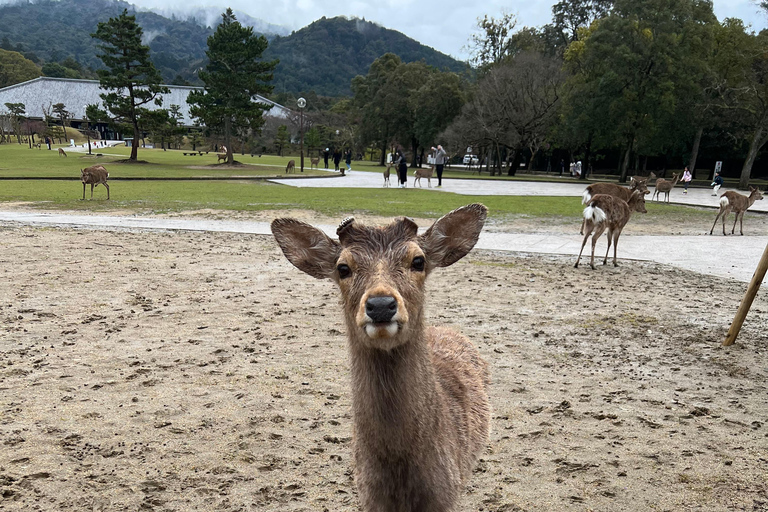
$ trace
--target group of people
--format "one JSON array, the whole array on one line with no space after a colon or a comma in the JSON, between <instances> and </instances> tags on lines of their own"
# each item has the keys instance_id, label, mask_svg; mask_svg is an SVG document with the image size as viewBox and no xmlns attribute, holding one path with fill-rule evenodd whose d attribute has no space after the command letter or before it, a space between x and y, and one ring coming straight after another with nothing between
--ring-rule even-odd
<instances>
[{"instance_id":1,"label":"group of people","mask_svg":"<svg viewBox=\"0 0 768 512\"><path fill-rule=\"evenodd\" d=\"M719 190L723 184L723 179L719 170L715 174L713 181L710 185L713 189L712 196L717 196ZM684 189L683 194L687 194L689 185L692 180L692 174L687 166L684 169L683 175L681 179L684 185Z\"/></svg>"},{"instance_id":2,"label":"group of people","mask_svg":"<svg viewBox=\"0 0 768 512\"><path fill-rule=\"evenodd\" d=\"M340 164L342 157L342 153L340 149L336 148L332 151L327 146L323 152L325 170L329 168L329 159L333 159L335 170L341 173L341 175L345 175L345 170L340 168ZM347 149L343 154L346 167L346 172L351 172L352 151L351 149Z\"/></svg>"},{"instance_id":3,"label":"group of people","mask_svg":"<svg viewBox=\"0 0 768 512\"><path fill-rule=\"evenodd\" d=\"M391 164L395 167L398 178L398 188L407 188L407 162L405 153L402 147L398 146L394 153L390 153L387 157L388 161L387 163ZM446 162L448 161L448 157L447 153L439 143L436 147L431 147L431 153L428 161L433 162L435 172L438 179L438 187L442 187L442 176Z\"/></svg>"}]
</instances>

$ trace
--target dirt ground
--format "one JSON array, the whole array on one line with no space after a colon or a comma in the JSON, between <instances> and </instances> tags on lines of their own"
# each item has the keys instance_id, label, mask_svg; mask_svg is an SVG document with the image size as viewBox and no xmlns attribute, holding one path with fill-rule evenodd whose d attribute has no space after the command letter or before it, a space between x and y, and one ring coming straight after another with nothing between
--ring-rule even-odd
<instances>
[{"instance_id":1,"label":"dirt ground","mask_svg":"<svg viewBox=\"0 0 768 512\"><path fill-rule=\"evenodd\" d=\"M337 293L332 282L315 280L290 266L270 237L251 235L38 228L7 224L0 231L0 510L89 511L324 511L357 511L350 456L351 416L346 340ZM758 295L735 347L720 346L747 285L654 264L623 261L619 267L572 269L573 259L473 251L467 258L430 276L427 315L432 323L452 325L471 338L491 365L492 438L462 498L461 511L675 511L768 510L768 300Z\"/></svg>"}]
</instances>

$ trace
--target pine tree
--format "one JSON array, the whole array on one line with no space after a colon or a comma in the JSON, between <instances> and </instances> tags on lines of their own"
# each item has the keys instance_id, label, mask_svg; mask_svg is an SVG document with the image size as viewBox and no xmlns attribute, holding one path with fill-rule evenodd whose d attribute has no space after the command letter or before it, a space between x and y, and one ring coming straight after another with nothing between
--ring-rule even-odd
<instances>
[{"instance_id":1,"label":"pine tree","mask_svg":"<svg viewBox=\"0 0 768 512\"><path fill-rule=\"evenodd\" d=\"M228 165L233 163L232 140L233 134L246 135L249 130L258 131L264 123L263 112L270 109L270 105L253 101L253 95L270 93L273 87L267 83L272 80L277 61L262 62L261 57L268 44L265 36L256 36L251 27L243 27L237 20L231 9L222 14L222 22L208 39L208 49L206 53L209 61L204 70L200 71L198 75L205 85L203 91L192 91L187 100L191 107L191 114L212 130L223 132L227 154Z\"/></svg>"},{"instance_id":2,"label":"pine tree","mask_svg":"<svg viewBox=\"0 0 768 512\"><path fill-rule=\"evenodd\" d=\"M150 110L142 106L153 102L158 106L163 103L160 94L169 92L169 89L161 85L162 77L149 58L149 47L141 44L143 30L137 25L135 16L129 16L125 9L120 16L98 24L96 33L90 35L104 43L97 46L104 52L99 55L107 69L98 71L101 88L111 92L100 94L106 108L111 114L115 122L130 124L133 129L133 140L130 161L137 161L138 140L140 141L142 120ZM122 90L128 91L126 96Z\"/></svg>"}]
</instances>

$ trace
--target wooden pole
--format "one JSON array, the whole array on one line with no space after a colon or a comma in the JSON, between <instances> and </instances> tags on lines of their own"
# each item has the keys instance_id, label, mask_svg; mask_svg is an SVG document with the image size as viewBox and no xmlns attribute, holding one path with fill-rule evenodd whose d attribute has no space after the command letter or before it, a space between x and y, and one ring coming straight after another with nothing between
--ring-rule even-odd
<instances>
[{"instance_id":1,"label":"wooden pole","mask_svg":"<svg viewBox=\"0 0 768 512\"><path fill-rule=\"evenodd\" d=\"M743 299L737 311L726 338L723 343L723 346L729 346L734 343L739 333L747 314L758 291L768 268L768 243L765 250L757 267Z\"/></svg>"}]
</instances>

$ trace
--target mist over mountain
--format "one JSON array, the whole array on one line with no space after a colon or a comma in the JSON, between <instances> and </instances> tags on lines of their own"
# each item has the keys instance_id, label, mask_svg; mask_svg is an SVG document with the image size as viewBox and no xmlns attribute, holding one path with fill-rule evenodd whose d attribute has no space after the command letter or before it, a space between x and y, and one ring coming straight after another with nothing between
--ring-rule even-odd
<instances>
[{"instance_id":1,"label":"mist over mountain","mask_svg":"<svg viewBox=\"0 0 768 512\"><path fill-rule=\"evenodd\" d=\"M218 7L208 6L196 6L189 9L182 10L172 7L165 7L146 9L145 10L159 14L167 18L193 22L204 27L215 27L221 21L222 9ZM237 19L242 25L252 27L256 33L263 34L269 39L274 35L284 36L290 34L291 30L284 26L273 24L251 16L241 11L233 10Z\"/></svg>"},{"instance_id":2,"label":"mist over mountain","mask_svg":"<svg viewBox=\"0 0 768 512\"><path fill-rule=\"evenodd\" d=\"M151 57L166 83L201 84L196 73L206 62L207 40L221 15L216 8L194 8L184 14L169 13L170 18L154 11L143 11L122 0L34 0L0 4L0 36L6 49L15 49L39 64L74 60L85 68L96 69L103 67L95 39L89 35L95 32L98 23L120 15L125 9L136 18L144 33L143 43L149 45ZM396 31L356 18L322 18L299 30L289 34L286 28L269 24L242 13L237 16L240 22L253 27L257 33L263 34L271 41L263 58L281 60L274 75L275 92L306 93L312 91L320 95L335 96L350 95L350 79L359 74L366 74L371 63L386 52L396 53L405 62L424 60L429 65L458 72L468 70L467 65L424 45Z\"/></svg>"}]
</instances>

